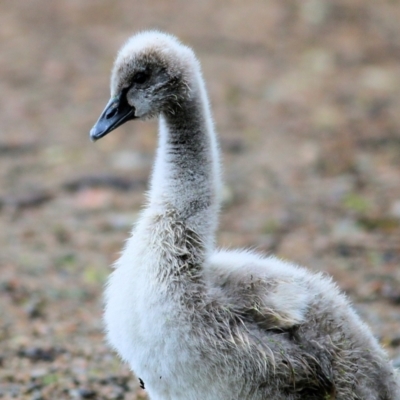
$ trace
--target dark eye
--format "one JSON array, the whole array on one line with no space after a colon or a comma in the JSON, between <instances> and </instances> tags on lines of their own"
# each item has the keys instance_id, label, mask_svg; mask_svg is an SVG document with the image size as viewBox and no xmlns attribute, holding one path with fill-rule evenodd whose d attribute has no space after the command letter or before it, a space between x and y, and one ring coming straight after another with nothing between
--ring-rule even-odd
<instances>
[{"instance_id":1,"label":"dark eye","mask_svg":"<svg viewBox=\"0 0 400 400\"><path fill-rule=\"evenodd\" d=\"M148 72L138 72L133 76L132 81L132 83L142 84L146 82L148 79L150 75Z\"/></svg>"}]
</instances>

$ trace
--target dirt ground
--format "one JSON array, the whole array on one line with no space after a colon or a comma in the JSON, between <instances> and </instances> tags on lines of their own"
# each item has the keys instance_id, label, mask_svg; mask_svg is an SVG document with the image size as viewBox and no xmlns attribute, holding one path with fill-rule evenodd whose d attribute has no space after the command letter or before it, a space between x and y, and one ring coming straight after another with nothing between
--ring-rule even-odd
<instances>
[{"instance_id":1,"label":"dirt ground","mask_svg":"<svg viewBox=\"0 0 400 400\"><path fill-rule=\"evenodd\" d=\"M87 135L108 100L109 72L118 47L135 31L154 27L174 33L195 49L202 63L224 156L224 203L218 239L220 246L257 248L333 276L400 368L400 2L395 0L328 0L176 1L32 0L24 2L5 0L0 1L0 183L0 399L135 399L146 398L136 379L105 344L102 329L102 287L143 202L157 138L155 123L130 122L94 145Z\"/></svg>"}]
</instances>

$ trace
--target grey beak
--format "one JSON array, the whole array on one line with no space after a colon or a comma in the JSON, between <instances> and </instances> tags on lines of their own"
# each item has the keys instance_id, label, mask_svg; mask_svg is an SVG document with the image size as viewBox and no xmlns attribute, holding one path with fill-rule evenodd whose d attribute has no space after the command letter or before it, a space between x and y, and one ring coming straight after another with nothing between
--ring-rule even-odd
<instances>
[{"instance_id":1,"label":"grey beak","mask_svg":"<svg viewBox=\"0 0 400 400\"><path fill-rule=\"evenodd\" d=\"M126 98L126 91L122 91L119 95L114 97L110 99L101 115L96 123L93 127L90 132L90 137L93 142L101 138L127 121L135 118L135 111L134 107L130 106Z\"/></svg>"}]
</instances>

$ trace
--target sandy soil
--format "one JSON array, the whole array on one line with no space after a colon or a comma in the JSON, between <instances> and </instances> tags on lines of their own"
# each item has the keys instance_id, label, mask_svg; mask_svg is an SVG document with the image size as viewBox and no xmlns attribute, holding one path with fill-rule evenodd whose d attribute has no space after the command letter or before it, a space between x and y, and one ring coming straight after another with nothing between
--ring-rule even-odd
<instances>
[{"instance_id":1,"label":"sandy soil","mask_svg":"<svg viewBox=\"0 0 400 400\"><path fill-rule=\"evenodd\" d=\"M221 246L251 246L331 274L355 305L400 367L400 2L387 0L324 0L184 1L60 0L56 2L37 0L22 2L3 0L0 4L0 94L0 242L0 397L4 399L134 399L146 398L137 381L104 343L101 317L103 284L142 205L156 142L156 123L130 123L93 145L87 135L108 99L109 72L117 49L136 30L156 28L172 32L194 48L202 62L222 146L225 169L224 205L218 239Z\"/></svg>"}]
</instances>

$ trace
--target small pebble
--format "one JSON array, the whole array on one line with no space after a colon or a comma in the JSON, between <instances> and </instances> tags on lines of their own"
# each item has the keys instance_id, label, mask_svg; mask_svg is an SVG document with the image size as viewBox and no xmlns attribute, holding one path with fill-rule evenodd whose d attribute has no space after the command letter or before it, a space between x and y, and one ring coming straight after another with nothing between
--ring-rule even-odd
<instances>
[{"instance_id":1,"label":"small pebble","mask_svg":"<svg viewBox=\"0 0 400 400\"><path fill-rule=\"evenodd\" d=\"M400 369L400 356L398 357L393 360L393 364L394 368L399 369Z\"/></svg>"}]
</instances>

